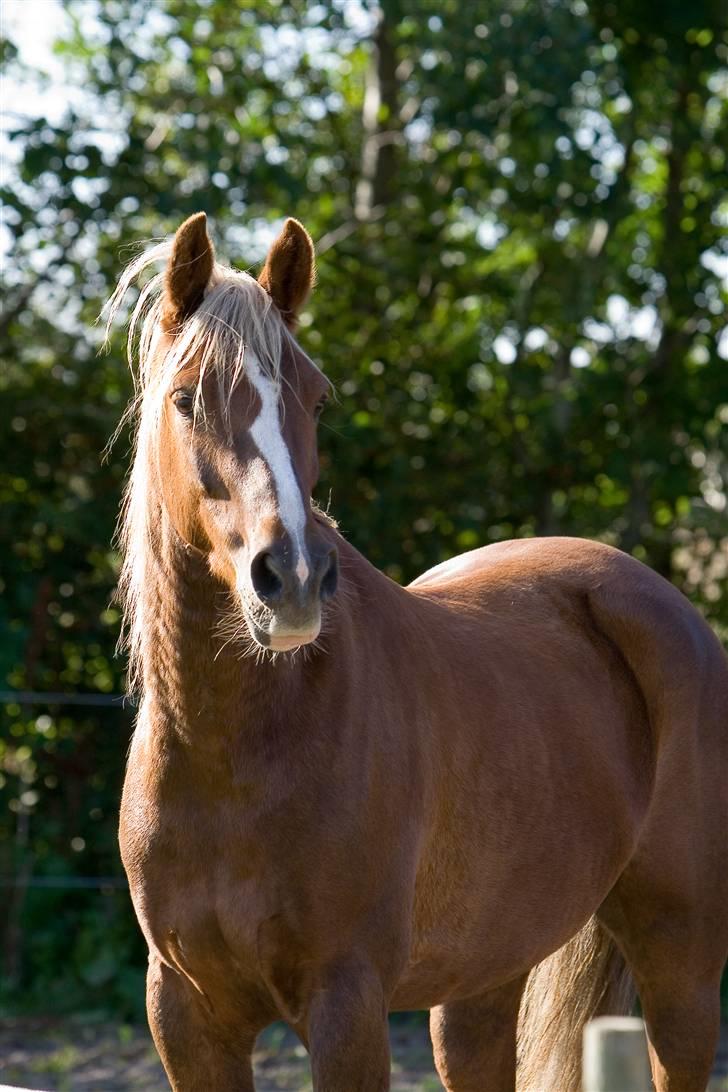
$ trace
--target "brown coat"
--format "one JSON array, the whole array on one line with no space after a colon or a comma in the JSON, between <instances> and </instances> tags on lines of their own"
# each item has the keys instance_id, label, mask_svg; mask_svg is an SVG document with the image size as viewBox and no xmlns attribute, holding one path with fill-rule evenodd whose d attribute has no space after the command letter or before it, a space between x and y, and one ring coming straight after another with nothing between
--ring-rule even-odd
<instances>
[{"instance_id":1,"label":"brown coat","mask_svg":"<svg viewBox=\"0 0 728 1092\"><path fill-rule=\"evenodd\" d=\"M649 1030L657 1092L703 1092L716 1042L720 975L728 950L728 662L711 630L677 590L635 560L609 547L566 537L505 543L468 553L401 589L377 571L311 507L294 550L291 515L267 508L286 461L267 476L249 436L262 404L242 382L226 391L227 419L204 366L163 364L188 329L183 279L168 272L159 316L173 314L183 333L167 323L148 370L148 401L157 382L161 409L143 416L127 515L125 591L145 697L130 752L119 837L137 914L149 946L148 1014L172 1087L187 1092L253 1088L249 1056L257 1033L273 1019L288 1020L310 1049L316 1092L371 1092L388 1088L387 1011L429 1008L438 1070L449 1092L513 1092L516 1069L516 1023L530 971L521 1018L520 1088L578 1089L578 1040L584 1019L607 1006L625 1004L624 962L635 978ZM326 383L291 340L283 340L282 435L306 497L317 476L312 412ZM280 313L296 311L306 277L288 275L280 254L268 263ZM264 651L267 635L305 624L322 632L305 650L272 656ZM188 422L190 368L210 413L199 426ZM285 251L304 264L308 250L289 226ZM292 574L296 548L312 575L297 584ZM197 262L189 238L176 251ZM197 222L195 247L206 246Z\"/></svg>"}]
</instances>

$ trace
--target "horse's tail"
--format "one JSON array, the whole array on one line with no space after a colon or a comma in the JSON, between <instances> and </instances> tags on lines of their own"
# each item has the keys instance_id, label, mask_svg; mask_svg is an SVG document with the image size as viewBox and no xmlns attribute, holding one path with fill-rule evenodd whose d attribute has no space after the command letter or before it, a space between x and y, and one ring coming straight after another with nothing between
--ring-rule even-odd
<instances>
[{"instance_id":1,"label":"horse's tail","mask_svg":"<svg viewBox=\"0 0 728 1092\"><path fill-rule=\"evenodd\" d=\"M517 1092L579 1092L581 1085L581 1049L583 1028L590 1019L601 1014L628 1014L634 1002L635 992L630 973L620 953L606 932L593 917L577 935L533 970L528 979L519 1014Z\"/></svg>"}]
</instances>

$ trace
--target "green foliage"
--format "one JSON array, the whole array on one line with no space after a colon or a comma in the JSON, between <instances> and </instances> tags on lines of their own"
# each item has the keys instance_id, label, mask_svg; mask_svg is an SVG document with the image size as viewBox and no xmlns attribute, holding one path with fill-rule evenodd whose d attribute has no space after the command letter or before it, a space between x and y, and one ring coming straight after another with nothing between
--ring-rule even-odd
<instances>
[{"instance_id":1,"label":"green foliage","mask_svg":"<svg viewBox=\"0 0 728 1092\"><path fill-rule=\"evenodd\" d=\"M56 47L73 91L63 117L20 119L12 136L17 165L2 190L14 256L0 331L5 418L0 479L3 520L0 674L8 688L119 693L124 664L113 657L119 614L110 603L118 562L110 544L128 453L123 439L104 463L101 455L131 391L119 335L110 355L99 357L95 319L127 256L126 245L171 232L185 215L204 207L222 255L242 267L259 262L279 220L290 213L305 221L319 245L319 285L300 328L302 341L338 386L339 397L322 424L321 498L371 561L402 581L452 553L511 536L562 533L599 537L635 553L683 588L725 636L728 632L728 541L725 530L728 377L718 346L726 305L717 271L725 216L726 37L722 7L711 0L649 8L636 0L550 0L544 3L383 0L381 11L373 4L117 0L67 0L68 30ZM6 708L0 751L0 877L22 877L28 860L36 876L118 875L114 820L131 717L128 711ZM123 894L30 889L23 901L7 899L5 929L6 999L59 1000L131 1010L142 951ZM6 71L23 78L13 45L4 43Z\"/></svg>"}]
</instances>

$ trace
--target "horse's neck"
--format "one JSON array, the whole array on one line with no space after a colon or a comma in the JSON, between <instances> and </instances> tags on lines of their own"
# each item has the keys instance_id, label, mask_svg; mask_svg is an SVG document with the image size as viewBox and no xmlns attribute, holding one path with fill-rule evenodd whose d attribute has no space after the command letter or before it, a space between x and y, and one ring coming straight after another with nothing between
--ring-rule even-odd
<instances>
[{"instance_id":1,"label":"horse's neck","mask_svg":"<svg viewBox=\"0 0 728 1092\"><path fill-rule=\"evenodd\" d=\"M295 732L299 715L352 679L352 623L359 606L368 611L366 647L379 649L381 643L371 635L378 624L382 640L397 622L401 603L392 604L393 585L348 544L342 541L342 578L337 596L326 615L325 652L274 658L244 653L250 639L242 617L238 614L239 635L231 634L231 605L226 587L211 575L205 558L182 542L159 505L149 535L140 597L141 655L146 727L162 737L176 736L210 756L216 740L223 753L235 739L235 750L248 750L271 731L280 740L288 730ZM367 654L357 643L356 663L359 676L366 672ZM390 605L372 617L371 602ZM319 728L328 735L334 726L328 718Z\"/></svg>"},{"instance_id":2,"label":"horse's neck","mask_svg":"<svg viewBox=\"0 0 728 1092\"><path fill-rule=\"evenodd\" d=\"M256 718L270 703L271 665L241 655L240 642L225 632L224 619L230 615L225 588L210 574L205 558L181 541L165 516L160 510L148 546L141 597L141 664L147 715L156 729L193 740L211 739L240 731L246 721Z\"/></svg>"}]
</instances>

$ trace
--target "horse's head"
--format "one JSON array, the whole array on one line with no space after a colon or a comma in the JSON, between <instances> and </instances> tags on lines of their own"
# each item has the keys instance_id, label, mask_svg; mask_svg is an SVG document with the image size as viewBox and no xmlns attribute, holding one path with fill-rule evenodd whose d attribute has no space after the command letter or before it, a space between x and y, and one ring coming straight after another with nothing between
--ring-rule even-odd
<instances>
[{"instance_id":1,"label":"horse's head","mask_svg":"<svg viewBox=\"0 0 728 1092\"><path fill-rule=\"evenodd\" d=\"M141 339L148 338L148 376L141 381L155 390L153 415L146 414L143 395L141 430L153 429L161 500L174 529L188 547L205 554L211 571L226 585L242 609L250 634L259 646L282 652L314 641L320 632L322 603L336 592L338 556L330 532L312 507L310 496L318 478L317 422L330 385L316 366L298 346L292 334L297 314L311 290L315 274L313 244L303 226L289 219L269 254L259 280L216 263L203 213L188 219L177 231L163 278L161 292Z\"/></svg>"}]
</instances>

